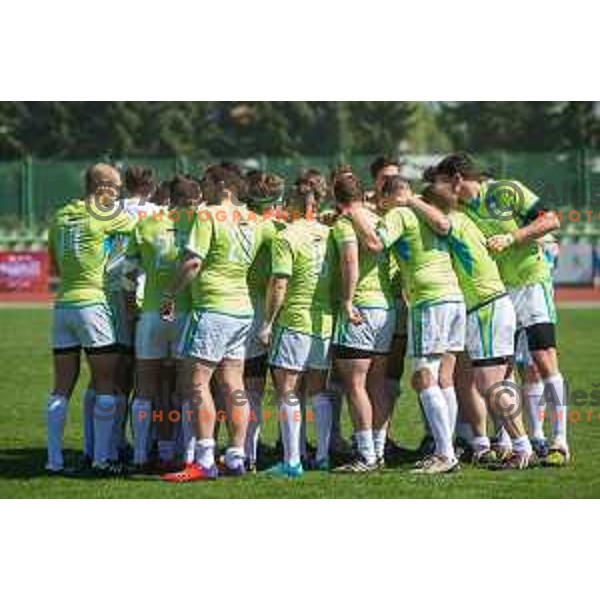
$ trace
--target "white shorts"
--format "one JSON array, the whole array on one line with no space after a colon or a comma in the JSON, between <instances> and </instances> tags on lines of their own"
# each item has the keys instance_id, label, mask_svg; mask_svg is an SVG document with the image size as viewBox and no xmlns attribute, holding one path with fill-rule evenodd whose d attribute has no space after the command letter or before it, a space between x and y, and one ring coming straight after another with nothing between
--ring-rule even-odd
<instances>
[{"instance_id":1,"label":"white shorts","mask_svg":"<svg viewBox=\"0 0 600 600\"><path fill-rule=\"evenodd\" d=\"M107 299L113 315L114 321L116 339L116 343L129 348L133 348L135 339L135 325L134 321L128 318L127 301L127 297L125 291L116 291L107 293Z\"/></svg>"},{"instance_id":2,"label":"white shorts","mask_svg":"<svg viewBox=\"0 0 600 600\"><path fill-rule=\"evenodd\" d=\"M188 316L183 335L178 350L180 356L199 359L218 364L224 359L244 360L245 352L253 321L252 317L241 317L197 309L193 309Z\"/></svg>"},{"instance_id":3,"label":"white shorts","mask_svg":"<svg viewBox=\"0 0 600 600\"><path fill-rule=\"evenodd\" d=\"M516 329L516 318L514 308L508 295L505 295L468 313L467 318L467 326L466 349L471 359L476 361L496 358L513 357L514 349Z\"/></svg>"},{"instance_id":4,"label":"white shorts","mask_svg":"<svg viewBox=\"0 0 600 600\"><path fill-rule=\"evenodd\" d=\"M335 325L333 345L371 352L375 354L389 354L396 325L396 309L368 308L356 307L363 318L363 323L355 325L348 321L345 315L338 315Z\"/></svg>"},{"instance_id":5,"label":"white shorts","mask_svg":"<svg viewBox=\"0 0 600 600\"><path fill-rule=\"evenodd\" d=\"M161 319L159 312L142 312L139 320L136 326L135 337L135 350L136 358L144 360L156 360L175 357L177 348L179 344L187 318L187 314L178 314L174 321L168 322Z\"/></svg>"},{"instance_id":6,"label":"white shorts","mask_svg":"<svg viewBox=\"0 0 600 600\"><path fill-rule=\"evenodd\" d=\"M302 372L309 370L319 370L324 371L328 369L330 364L330 338L323 338L299 332L283 327L275 326L269 358L269 364L274 367L286 369L291 371Z\"/></svg>"},{"instance_id":7,"label":"white shorts","mask_svg":"<svg viewBox=\"0 0 600 600\"><path fill-rule=\"evenodd\" d=\"M464 303L459 301L451 301L434 304L417 306L409 308L409 317L407 353L411 357L419 357L437 355L442 355L449 352L459 352L464 350L466 330L466 311Z\"/></svg>"},{"instance_id":8,"label":"white shorts","mask_svg":"<svg viewBox=\"0 0 600 600\"><path fill-rule=\"evenodd\" d=\"M509 294L515 309L518 329L524 328L543 323L556 324L556 312L554 303L552 283L548 282L543 282L522 287L509 289Z\"/></svg>"},{"instance_id":9,"label":"white shorts","mask_svg":"<svg viewBox=\"0 0 600 600\"><path fill-rule=\"evenodd\" d=\"M73 348L95 349L112 346L116 343L114 324L110 309L107 304L101 303L82 307L69 307L57 305L54 310L54 316L52 340L54 350L61 350Z\"/></svg>"}]
</instances>

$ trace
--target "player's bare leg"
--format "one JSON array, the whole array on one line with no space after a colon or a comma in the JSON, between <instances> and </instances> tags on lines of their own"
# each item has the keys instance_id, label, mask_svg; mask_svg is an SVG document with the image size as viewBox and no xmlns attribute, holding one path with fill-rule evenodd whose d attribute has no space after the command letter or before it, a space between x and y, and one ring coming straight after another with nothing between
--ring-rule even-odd
<instances>
[{"instance_id":1,"label":"player's bare leg","mask_svg":"<svg viewBox=\"0 0 600 600\"><path fill-rule=\"evenodd\" d=\"M351 449L351 445L343 437L341 424L344 389L336 366L334 362L330 369L329 374L327 388L332 404L332 412L331 443L330 445L332 457L335 459L346 458L350 455Z\"/></svg>"},{"instance_id":2,"label":"player's bare leg","mask_svg":"<svg viewBox=\"0 0 600 600\"><path fill-rule=\"evenodd\" d=\"M516 386L507 377L507 365L477 366L474 371L475 384L480 393L484 396L491 415L497 420L501 422L512 440L513 454L503 462L507 467L522 469L527 467L532 457L532 449L522 421L521 394L516 392ZM502 385L505 381L507 385Z\"/></svg>"},{"instance_id":3,"label":"player's bare leg","mask_svg":"<svg viewBox=\"0 0 600 600\"><path fill-rule=\"evenodd\" d=\"M377 465L373 436L373 406L367 390L367 379L372 360L371 358L346 358L336 360L337 369L348 397L350 414L353 425L356 448L360 461L364 467L364 471L373 470ZM339 470L347 471L343 465Z\"/></svg>"},{"instance_id":4,"label":"player's bare leg","mask_svg":"<svg viewBox=\"0 0 600 600\"><path fill-rule=\"evenodd\" d=\"M236 475L241 475L245 473L245 446L250 409L247 393L244 388L244 382L243 378L244 364L243 360L231 359L224 359L216 371L216 379L220 392L224 398L227 414L227 420L229 436L229 443L225 456L225 466L229 474Z\"/></svg>"},{"instance_id":5,"label":"player's bare leg","mask_svg":"<svg viewBox=\"0 0 600 600\"><path fill-rule=\"evenodd\" d=\"M184 358L182 366L182 382L181 386L183 397L189 400L194 434L196 441L194 460L193 464L187 464L183 471L175 473L164 475L163 480L172 483L184 483L207 479L216 479L218 474L215 462L215 441L214 436L216 417L215 403L211 391L211 380L217 366L214 362L190 358Z\"/></svg>"},{"instance_id":6,"label":"player's bare leg","mask_svg":"<svg viewBox=\"0 0 600 600\"><path fill-rule=\"evenodd\" d=\"M454 471L459 465L455 455L453 444L446 400L439 386L439 372L441 360L441 356L430 356L413 359L413 374L411 381L413 388L417 393L433 435L435 442L435 454L418 463L414 472L427 474L442 473Z\"/></svg>"},{"instance_id":7,"label":"player's bare leg","mask_svg":"<svg viewBox=\"0 0 600 600\"><path fill-rule=\"evenodd\" d=\"M491 447L490 440L488 436L487 425L488 412L485 400L477 388L474 376L474 369L470 366L459 370L459 374L457 380L460 384L460 391L459 395L460 403L460 412L466 423L468 423L471 435L469 442L471 446L473 461L479 464L486 464L489 462L495 462L495 456L491 451Z\"/></svg>"}]
</instances>

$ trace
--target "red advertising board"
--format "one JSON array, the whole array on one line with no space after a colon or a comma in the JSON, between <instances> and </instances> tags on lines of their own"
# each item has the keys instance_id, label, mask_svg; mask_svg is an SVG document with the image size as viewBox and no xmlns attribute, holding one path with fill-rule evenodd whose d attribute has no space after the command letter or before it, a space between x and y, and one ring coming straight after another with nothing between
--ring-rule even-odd
<instances>
[{"instance_id":1,"label":"red advertising board","mask_svg":"<svg viewBox=\"0 0 600 600\"><path fill-rule=\"evenodd\" d=\"M49 275L49 259L46 251L37 251L33 252L23 251L2 251L0 255L0 293L20 293L43 294L48 293Z\"/></svg>"}]
</instances>

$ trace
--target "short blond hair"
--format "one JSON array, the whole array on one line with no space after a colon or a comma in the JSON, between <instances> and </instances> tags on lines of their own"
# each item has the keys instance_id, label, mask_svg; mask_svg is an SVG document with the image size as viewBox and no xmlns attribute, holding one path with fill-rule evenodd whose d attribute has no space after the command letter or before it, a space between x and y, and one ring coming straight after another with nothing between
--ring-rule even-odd
<instances>
[{"instance_id":1,"label":"short blond hair","mask_svg":"<svg viewBox=\"0 0 600 600\"><path fill-rule=\"evenodd\" d=\"M91 194L97 191L98 187L106 186L120 188L121 186L121 176L119 170L111 165L103 163L98 163L91 166L86 170L85 177L85 183L86 193Z\"/></svg>"}]
</instances>

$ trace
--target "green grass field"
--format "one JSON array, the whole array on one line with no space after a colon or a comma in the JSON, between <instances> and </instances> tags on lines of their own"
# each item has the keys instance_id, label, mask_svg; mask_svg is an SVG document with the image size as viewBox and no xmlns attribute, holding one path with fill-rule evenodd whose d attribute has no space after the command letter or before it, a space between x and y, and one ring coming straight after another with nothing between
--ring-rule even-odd
<instances>
[{"instance_id":1,"label":"green grass field","mask_svg":"<svg viewBox=\"0 0 600 600\"><path fill-rule=\"evenodd\" d=\"M45 408L47 392L51 383L51 357L48 347L51 312L45 309L0 309L0 363L1 367L0 392L2 415L0 419L0 497L7 498L411 498L600 498L600 431L599 408L587 404L578 410L595 410L590 423L583 411L581 422L569 425L573 461L570 467L560 470L535 469L517 473L489 472L466 467L454 475L432 478L415 477L408 472L410 465L367 476L350 476L309 473L300 481L274 481L260 474L239 480L224 479L214 482L177 486L167 485L155 479L96 480L46 476L43 470L45 458ZM563 310L560 314L559 339L562 369L572 389L591 391L593 383L600 382L598 367L598 341L595 329L600 321L600 310ZM403 398L395 418L394 437L410 448L416 446L422 434L415 396L408 392ZM87 377L85 369L70 410L66 431L67 461L72 461L82 445L80 394ZM275 423L267 428L267 441L273 443Z\"/></svg>"}]
</instances>

